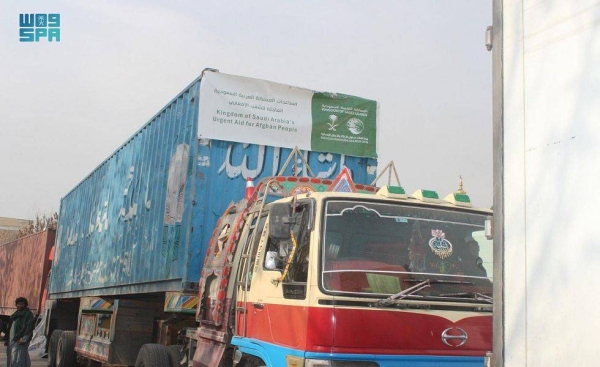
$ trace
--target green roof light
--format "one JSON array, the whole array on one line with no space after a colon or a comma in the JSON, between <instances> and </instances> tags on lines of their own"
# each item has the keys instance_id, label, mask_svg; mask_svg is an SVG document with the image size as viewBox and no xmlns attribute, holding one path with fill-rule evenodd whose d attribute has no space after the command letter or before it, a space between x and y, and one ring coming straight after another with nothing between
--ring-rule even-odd
<instances>
[{"instance_id":1,"label":"green roof light","mask_svg":"<svg viewBox=\"0 0 600 367\"><path fill-rule=\"evenodd\" d=\"M439 196L437 192L432 190L422 190L422 193L423 197L431 199L439 199Z\"/></svg>"},{"instance_id":2,"label":"green roof light","mask_svg":"<svg viewBox=\"0 0 600 367\"><path fill-rule=\"evenodd\" d=\"M400 186L393 186L387 185L382 187L378 190L376 194L380 196L397 199L405 199L408 197L407 196L404 189Z\"/></svg>"},{"instance_id":3,"label":"green roof light","mask_svg":"<svg viewBox=\"0 0 600 367\"><path fill-rule=\"evenodd\" d=\"M402 187L398 186L388 186L388 191L393 194L405 194L405 191Z\"/></svg>"},{"instance_id":4,"label":"green roof light","mask_svg":"<svg viewBox=\"0 0 600 367\"><path fill-rule=\"evenodd\" d=\"M454 197L457 202L469 203L471 202L469 196L465 194L454 193Z\"/></svg>"}]
</instances>

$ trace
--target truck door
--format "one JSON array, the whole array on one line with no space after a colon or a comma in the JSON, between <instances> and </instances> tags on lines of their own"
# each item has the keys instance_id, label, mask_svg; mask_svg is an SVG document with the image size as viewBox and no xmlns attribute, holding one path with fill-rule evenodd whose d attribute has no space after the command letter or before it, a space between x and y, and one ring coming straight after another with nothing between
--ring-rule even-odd
<instances>
[{"instance_id":1,"label":"truck door","mask_svg":"<svg viewBox=\"0 0 600 367\"><path fill-rule=\"evenodd\" d=\"M248 224L250 227L248 234L244 239L242 252L239 261L239 269L237 275L238 285L235 299L236 305L236 328L235 326L236 335L242 336L246 336L247 322L247 310L248 292L252 284L254 268L257 255L261 244L264 240L266 233L264 230L266 219L266 215L259 218L248 218Z\"/></svg>"},{"instance_id":2,"label":"truck door","mask_svg":"<svg viewBox=\"0 0 600 367\"><path fill-rule=\"evenodd\" d=\"M261 240L252 265L251 278L247 289L240 288L245 294L245 321L242 314L239 332L247 337L289 347L297 348L304 345L306 338L307 312L307 284L309 273L309 263L310 239L312 224L312 200L297 201L294 210L289 203L277 204L290 207L289 223L283 232L289 234L276 238L270 229L262 232ZM276 225L271 217L266 228ZM271 207L271 216L275 215Z\"/></svg>"}]
</instances>

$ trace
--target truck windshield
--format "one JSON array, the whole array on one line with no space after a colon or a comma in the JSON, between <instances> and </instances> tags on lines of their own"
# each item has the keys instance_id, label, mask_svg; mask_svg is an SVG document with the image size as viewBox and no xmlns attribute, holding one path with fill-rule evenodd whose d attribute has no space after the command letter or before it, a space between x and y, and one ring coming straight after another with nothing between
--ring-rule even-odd
<instances>
[{"instance_id":1,"label":"truck windshield","mask_svg":"<svg viewBox=\"0 0 600 367\"><path fill-rule=\"evenodd\" d=\"M325 292L346 293L368 297L393 295L428 280L426 287L403 298L455 299L474 300L490 299L492 291L492 241L485 239L484 226L487 215L449 209L420 207L363 201L343 200L331 200L326 202L321 247L322 251L321 286Z\"/></svg>"}]
</instances>

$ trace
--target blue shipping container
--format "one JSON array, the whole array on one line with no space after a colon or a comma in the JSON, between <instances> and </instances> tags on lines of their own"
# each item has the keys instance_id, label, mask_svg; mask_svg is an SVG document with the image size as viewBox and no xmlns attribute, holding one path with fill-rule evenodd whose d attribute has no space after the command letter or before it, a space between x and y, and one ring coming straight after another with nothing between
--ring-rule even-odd
<instances>
[{"instance_id":1,"label":"blue shipping container","mask_svg":"<svg viewBox=\"0 0 600 367\"><path fill-rule=\"evenodd\" d=\"M198 78L156 115L106 160L62 199L56 246L49 291L51 299L62 298L173 291L194 291L197 287L205 254L214 225L229 203L243 199L247 176L256 181L277 174L290 154L291 149L260 145L198 139L198 115L201 78ZM315 175L333 179L344 165L351 170L356 183L369 184L376 177L376 159L354 157L327 153L303 151L304 156ZM308 177L308 172L299 162L300 176ZM291 175L291 163L284 174Z\"/></svg>"}]
</instances>

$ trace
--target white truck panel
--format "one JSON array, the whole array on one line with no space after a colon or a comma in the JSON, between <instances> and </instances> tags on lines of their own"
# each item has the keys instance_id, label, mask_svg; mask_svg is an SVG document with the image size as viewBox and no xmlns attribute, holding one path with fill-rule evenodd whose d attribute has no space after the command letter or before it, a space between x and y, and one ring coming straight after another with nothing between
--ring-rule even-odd
<instances>
[{"instance_id":1,"label":"white truck panel","mask_svg":"<svg viewBox=\"0 0 600 367\"><path fill-rule=\"evenodd\" d=\"M505 200L504 210L509 221L505 221L505 244L510 244L511 248L506 250L504 255L505 265L511 271L505 270L504 284L510 291L505 292L504 301L506 309L522 310L520 312L512 312L510 318L506 318L504 332L505 338L504 343L506 351L504 356L506 365L519 365L518 361L526 360L526 335L524 328L526 324L526 286L525 245L522 239L525 238L525 197L524 184L525 180L524 159L524 118L523 109L524 91L521 87L524 79L523 70L523 28L521 20L521 1L504 1L503 15L504 19L504 55L509 56L503 59L505 84L504 97L505 101L504 112L505 124L504 137L505 160L504 175L504 194L512 200Z\"/></svg>"},{"instance_id":2,"label":"white truck panel","mask_svg":"<svg viewBox=\"0 0 600 367\"><path fill-rule=\"evenodd\" d=\"M600 175L600 0L565 1L561 0L534 1L518 0L503 0L504 173L503 178L504 202L504 366L586 366L597 365L600 354L594 335L600 330L600 319L597 315L597 305L600 301L600 284L596 280L600 272L600 243L597 239Z\"/></svg>"}]
</instances>

